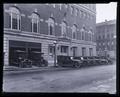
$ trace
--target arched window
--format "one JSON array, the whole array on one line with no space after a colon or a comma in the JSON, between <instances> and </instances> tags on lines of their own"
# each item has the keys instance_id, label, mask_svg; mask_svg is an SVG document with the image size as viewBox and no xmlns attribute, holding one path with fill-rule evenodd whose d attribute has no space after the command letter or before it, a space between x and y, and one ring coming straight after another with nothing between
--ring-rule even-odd
<instances>
[{"instance_id":1,"label":"arched window","mask_svg":"<svg viewBox=\"0 0 120 97\"><path fill-rule=\"evenodd\" d=\"M90 28L90 41L94 41L94 34L92 28Z\"/></svg>"},{"instance_id":2,"label":"arched window","mask_svg":"<svg viewBox=\"0 0 120 97\"><path fill-rule=\"evenodd\" d=\"M92 33L90 29L88 32L88 41L91 41L92 37L91 38Z\"/></svg>"},{"instance_id":3,"label":"arched window","mask_svg":"<svg viewBox=\"0 0 120 97\"><path fill-rule=\"evenodd\" d=\"M55 30L55 22L53 18L49 18L48 21L48 25L49 35L54 35L55 33L54 28Z\"/></svg>"},{"instance_id":4,"label":"arched window","mask_svg":"<svg viewBox=\"0 0 120 97\"><path fill-rule=\"evenodd\" d=\"M81 39L84 40L85 40L85 27L83 26L81 30Z\"/></svg>"},{"instance_id":5,"label":"arched window","mask_svg":"<svg viewBox=\"0 0 120 97\"><path fill-rule=\"evenodd\" d=\"M77 39L77 26L74 24L72 28L72 37L73 39Z\"/></svg>"},{"instance_id":6,"label":"arched window","mask_svg":"<svg viewBox=\"0 0 120 97\"><path fill-rule=\"evenodd\" d=\"M64 22L62 22L62 28L61 26L62 30L61 28L62 33L61 34L62 36L66 36L67 30L67 24Z\"/></svg>"},{"instance_id":7,"label":"arched window","mask_svg":"<svg viewBox=\"0 0 120 97\"><path fill-rule=\"evenodd\" d=\"M31 18L32 16L32 21L31 19L32 25L32 32L38 32L39 19L39 15L35 13L32 13Z\"/></svg>"},{"instance_id":8,"label":"arched window","mask_svg":"<svg viewBox=\"0 0 120 97\"><path fill-rule=\"evenodd\" d=\"M71 5L71 16L74 12L74 9Z\"/></svg>"},{"instance_id":9,"label":"arched window","mask_svg":"<svg viewBox=\"0 0 120 97\"><path fill-rule=\"evenodd\" d=\"M15 7L11 7L9 8L10 14L10 28L13 29L20 30L21 26L21 17L19 9Z\"/></svg>"}]
</instances>

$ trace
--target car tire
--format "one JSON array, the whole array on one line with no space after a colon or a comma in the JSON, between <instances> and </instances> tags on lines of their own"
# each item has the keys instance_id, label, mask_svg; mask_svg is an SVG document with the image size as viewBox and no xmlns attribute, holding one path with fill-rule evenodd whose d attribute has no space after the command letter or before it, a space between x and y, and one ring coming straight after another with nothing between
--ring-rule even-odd
<instances>
[{"instance_id":1,"label":"car tire","mask_svg":"<svg viewBox=\"0 0 120 97\"><path fill-rule=\"evenodd\" d=\"M82 66L80 64L76 63L75 62L75 66L74 64L75 68L80 68Z\"/></svg>"}]
</instances>

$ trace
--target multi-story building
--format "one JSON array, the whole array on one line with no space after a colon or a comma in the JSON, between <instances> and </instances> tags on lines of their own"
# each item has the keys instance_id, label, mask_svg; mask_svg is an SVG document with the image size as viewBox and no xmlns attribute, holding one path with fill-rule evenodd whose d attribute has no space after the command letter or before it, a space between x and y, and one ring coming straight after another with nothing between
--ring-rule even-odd
<instances>
[{"instance_id":1,"label":"multi-story building","mask_svg":"<svg viewBox=\"0 0 120 97\"><path fill-rule=\"evenodd\" d=\"M96 5L94 4L4 4L4 64L5 66L12 65L11 63L10 65L11 60L11 56L13 56L13 52L17 49L18 50L24 50L28 53L25 55L29 55L29 54L33 49L44 53L43 57L49 61L47 62L53 61L54 59L53 54L54 56L55 47L54 43L56 40L57 44L57 55L78 56L92 56L96 55L95 31L96 27Z\"/></svg>"},{"instance_id":2,"label":"multi-story building","mask_svg":"<svg viewBox=\"0 0 120 97\"><path fill-rule=\"evenodd\" d=\"M101 56L107 56L116 57L116 20L111 20L109 21L105 20L105 22L98 23L96 26L96 32L97 38L96 36L97 40L96 38L97 45L96 50L97 48L97 54Z\"/></svg>"}]
</instances>

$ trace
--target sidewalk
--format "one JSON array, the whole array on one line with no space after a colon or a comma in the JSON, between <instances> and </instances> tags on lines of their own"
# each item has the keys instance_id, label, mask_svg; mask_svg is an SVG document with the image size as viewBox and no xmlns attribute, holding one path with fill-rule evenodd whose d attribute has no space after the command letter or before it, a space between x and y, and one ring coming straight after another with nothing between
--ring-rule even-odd
<instances>
[{"instance_id":1,"label":"sidewalk","mask_svg":"<svg viewBox=\"0 0 120 97\"><path fill-rule=\"evenodd\" d=\"M38 71L54 71L58 70L56 71L61 70L67 70L72 68L57 67L52 66L44 67L38 67L32 66L32 68L22 68L11 66L8 67L4 68L3 71L4 74L13 74L22 73L26 73Z\"/></svg>"}]
</instances>

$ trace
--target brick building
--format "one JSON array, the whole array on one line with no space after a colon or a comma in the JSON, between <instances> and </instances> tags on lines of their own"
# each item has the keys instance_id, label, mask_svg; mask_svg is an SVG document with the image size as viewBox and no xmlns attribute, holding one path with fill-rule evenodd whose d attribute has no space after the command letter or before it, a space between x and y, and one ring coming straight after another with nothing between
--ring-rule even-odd
<instances>
[{"instance_id":1,"label":"brick building","mask_svg":"<svg viewBox=\"0 0 120 97\"><path fill-rule=\"evenodd\" d=\"M10 65L11 57L16 49L25 50L28 56L32 49L39 51L44 53L44 58L48 60L49 63L53 61L54 57L54 50L55 48L54 43L56 40L57 44L57 55L79 56L92 56L96 55L96 45L95 41L96 23L96 5L94 4L4 4L4 64L5 66L12 65L11 63Z\"/></svg>"},{"instance_id":2,"label":"brick building","mask_svg":"<svg viewBox=\"0 0 120 97\"><path fill-rule=\"evenodd\" d=\"M96 25L96 31L97 37L96 41L97 43L97 47L96 47L98 55L104 56L108 55L107 56L115 57L116 55L116 20L111 20L109 21L105 20L105 22L99 23Z\"/></svg>"}]
</instances>

